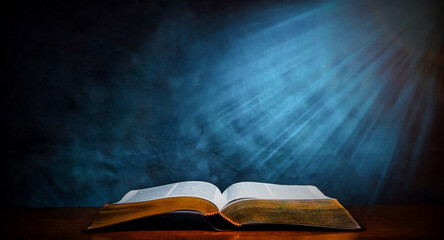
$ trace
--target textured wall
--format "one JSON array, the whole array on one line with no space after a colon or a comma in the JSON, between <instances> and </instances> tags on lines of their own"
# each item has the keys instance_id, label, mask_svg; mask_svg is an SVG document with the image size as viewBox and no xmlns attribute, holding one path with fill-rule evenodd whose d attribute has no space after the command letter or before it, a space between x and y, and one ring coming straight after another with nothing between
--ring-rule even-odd
<instances>
[{"instance_id":1,"label":"textured wall","mask_svg":"<svg viewBox=\"0 0 444 240\"><path fill-rule=\"evenodd\" d=\"M1 179L2 204L11 205L42 206L96 206L119 200L128 190L187 180L211 181L222 189L237 181L258 181L288 184L314 184L327 194L347 204L416 202L438 202L444 199L439 175L442 168L442 105L442 6L432 1L282 1L277 3L250 1L202 1L50 1L21 2L3 10L2 78L3 132Z\"/></svg>"}]
</instances>

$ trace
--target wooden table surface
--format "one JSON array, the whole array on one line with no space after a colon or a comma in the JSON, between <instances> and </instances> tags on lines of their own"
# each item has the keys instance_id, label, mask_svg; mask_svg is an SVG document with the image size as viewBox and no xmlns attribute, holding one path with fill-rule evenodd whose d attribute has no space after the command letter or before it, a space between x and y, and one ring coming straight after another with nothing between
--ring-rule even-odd
<instances>
[{"instance_id":1,"label":"wooden table surface","mask_svg":"<svg viewBox=\"0 0 444 240\"><path fill-rule=\"evenodd\" d=\"M363 226L366 230L355 232L339 231L322 229L279 226L275 227L246 229L240 231L222 232L213 231L201 226L193 226L188 223L185 230L178 222L167 228L151 227L147 226L134 229L122 227L111 231L86 233L82 231L94 218L99 209L95 207L77 208L5 208L1 210L1 223L3 239L93 239L97 240L114 239L444 239L444 229L442 217L444 209L443 205L396 205L392 206L352 206L346 207L359 223Z\"/></svg>"}]
</instances>

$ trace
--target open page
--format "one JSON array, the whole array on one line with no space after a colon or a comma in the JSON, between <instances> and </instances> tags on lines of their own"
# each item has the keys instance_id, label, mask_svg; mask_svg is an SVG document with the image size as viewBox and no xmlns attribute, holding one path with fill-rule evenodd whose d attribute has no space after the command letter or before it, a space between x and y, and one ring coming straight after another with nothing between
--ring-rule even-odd
<instances>
[{"instance_id":1,"label":"open page","mask_svg":"<svg viewBox=\"0 0 444 240\"><path fill-rule=\"evenodd\" d=\"M139 202L147 201L165 198L176 197L195 197L204 199L212 202L220 209L226 204L225 199L222 199L222 195L219 189L214 185L210 183L198 181L187 181L150 188L145 189L133 190L129 192L119 201L114 204L119 204Z\"/></svg>"},{"instance_id":2,"label":"open page","mask_svg":"<svg viewBox=\"0 0 444 240\"><path fill-rule=\"evenodd\" d=\"M327 199L331 199L324 195L317 187L309 185L283 185L263 183L251 182L241 182L232 185L226 189L222 195L226 202L229 203L236 200L246 198L268 199L291 200L298 200Z\"/></svg>"}]
</instances>

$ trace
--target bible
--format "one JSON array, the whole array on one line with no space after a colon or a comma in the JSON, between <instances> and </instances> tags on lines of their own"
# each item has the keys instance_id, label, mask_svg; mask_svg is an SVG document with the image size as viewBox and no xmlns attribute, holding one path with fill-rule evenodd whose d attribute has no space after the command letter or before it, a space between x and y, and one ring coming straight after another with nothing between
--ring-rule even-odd
<instances>
[{"instance_id":1,"label":"bible","mask_svg":"<svg viewBox=\"0 0 444 240\"><path fill-rule=\"evenodd\" d=\"M104 205L95 219L85 230L95 230L134 220L157 215L177 212L184 213L198 214L206 216L210 225L217 230L229 230L244 226L258 224L276 224L309 226L348 230L360 230L360 226L343 206L335 199L325 196L317 187L309 185L283 185L253 182L241 182L231 185L222 193L214 184L198 181L187 181L150 188L129 191L119 202Z\"/></svg>"}]
</instances>

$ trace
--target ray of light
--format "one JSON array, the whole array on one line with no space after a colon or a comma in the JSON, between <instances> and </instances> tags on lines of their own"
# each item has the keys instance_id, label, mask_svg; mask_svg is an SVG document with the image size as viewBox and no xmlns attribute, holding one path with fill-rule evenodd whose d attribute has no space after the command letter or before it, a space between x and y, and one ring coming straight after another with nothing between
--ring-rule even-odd
<instances>
[{"instance_id":1,"label":"ray of light","mask_svg":"<svg viewBox=\"0 0 444 240\"><path fill-rule=\"evenodd\" d=\"M425 6L416 12L414 3L404 5L399 2L384 4L373 2L337 1L315 7L292 16L287 12L295 10L291 7L270 11L277 15L262 26L256 22L245 25L245 32L239 23L235 30L225 29L226 35L243 33L228 44L227 51L211 75L210 81L217 82L211 91L202 94L206 100L192 116L199 121L203 134L196 149L207 149L211 146L217 146L211 150L228 167L219 173L220 182L231 178L264 181L294 181L324 185L333 184L330 189L341 189L327 180L333 178L343 179L355 177L359 180L349 183L349 187L362 188L367 187L373 190L359 197L372 202L376 201L387 179L387 174L400 156L410 153L409 164L414 167L421 150L421 144L428 135L428 127L433 115L433 96L427 95L423 82L429 87L434 79L425 79L418 66L424 58L421 53L439 47L439 41L432 41L428 39L435 25L425 26L418 31L411 31L417 26L418 14L434 13ZM415 146L411 152L407 145ZM256 31L251 32L251 26L255 27Z\"/></svg>"}]
</instances>

